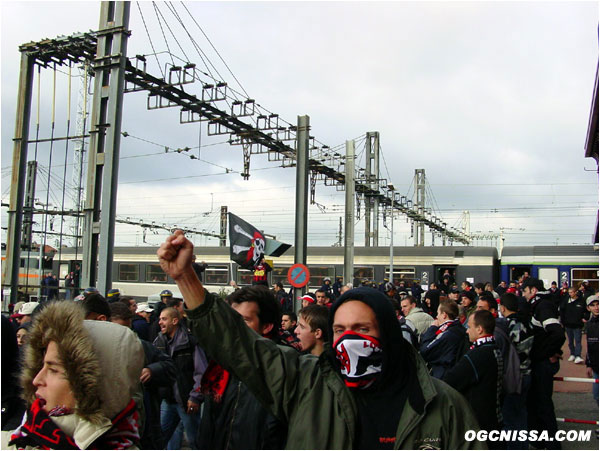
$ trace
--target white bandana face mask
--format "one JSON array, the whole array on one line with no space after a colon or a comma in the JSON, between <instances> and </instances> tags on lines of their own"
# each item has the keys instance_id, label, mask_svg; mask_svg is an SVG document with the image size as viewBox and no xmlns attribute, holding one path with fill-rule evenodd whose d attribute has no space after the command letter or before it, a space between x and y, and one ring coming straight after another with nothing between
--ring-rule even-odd
<instances>
[{"instance_id":1,"label":"white bandana face mask","mask_svg":"<svg viewBox=\"0 0 600 451\"><path fill-rule=\"evenodd\" d=\"M345 383L348 387L355 388L366 388L373 383L382 370L382 351L379 340L373 337L356 333L352 331L347 331L339 337L334 346L336 357L341 367L341 373Z\"/></svg>"}]
</instances>

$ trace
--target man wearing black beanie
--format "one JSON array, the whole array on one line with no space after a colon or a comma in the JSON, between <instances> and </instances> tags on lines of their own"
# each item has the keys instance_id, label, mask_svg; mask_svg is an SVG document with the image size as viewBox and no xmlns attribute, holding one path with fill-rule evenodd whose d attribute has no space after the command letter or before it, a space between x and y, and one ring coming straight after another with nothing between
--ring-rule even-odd
<instances>
[{"instance_id":1,"label":"man wearing black beanie","mask_svg":"<svg viewBox=\"0 0 600 451\"><path fill-rule=\"evenodd\" d=\"M321 356L301 355L261 337L245 325L244 319L216 296L206 291L191 268L192 243L177 230L160 248L158 254L162 269L175 280L186 301L191 328L199 343L217 362L229 369L246 384L263 406L287 426L287 449L352 449L434 448L449 449L486 447L482 442L465 440L465 431L480 429L470 408L463 397L444 383L429 376L425 364L415 350L404 340L392 306L385 295L373 289L361 288L345 292L331 308L329 322L333 344L327 344Z\"/></svg>"}]
</instances>

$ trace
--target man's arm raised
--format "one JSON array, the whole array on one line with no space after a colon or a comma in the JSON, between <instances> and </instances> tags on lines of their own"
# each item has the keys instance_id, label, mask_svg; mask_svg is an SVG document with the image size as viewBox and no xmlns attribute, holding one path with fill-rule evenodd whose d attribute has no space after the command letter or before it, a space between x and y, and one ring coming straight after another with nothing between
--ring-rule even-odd
<instances>
[{"instance_id":1,"label":"man's arm raised","mask_svg":"<svg viewBox=\"0 0 600 451\"><path fill-rule=\"evenodd\" d=\"M161 267L165 273L171 277L176 283L185 301L187 308L191 310L201 305L204 301L205 296L204 289L192 266L193 246L191 242L186 238L181 230L176 230L174 234L170 235L160 247L157 253Z\"/></svg>"}]
</instances>

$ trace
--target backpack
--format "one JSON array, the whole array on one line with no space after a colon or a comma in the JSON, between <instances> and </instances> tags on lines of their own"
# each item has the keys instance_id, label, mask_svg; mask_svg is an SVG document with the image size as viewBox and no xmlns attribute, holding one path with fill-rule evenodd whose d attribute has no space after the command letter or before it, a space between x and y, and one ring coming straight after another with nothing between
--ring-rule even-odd
<instances>
[{"instance_id":1,"label":"backpack","mask_svg":"<svg viewBox=\"0 0 600 451\"><path fill-rule=\"evenodd\" d=\"M399 322L402 333L404 339L410 343L414 348L418 349L419 337L415 329L414 330L414 326L411 321L404 318L399 318Z\"/></svg>"},{"instance_id":2,"label":"backpack","mask_svg":"<svg viewBox=\"0 0 600 451\"><path fill-rule=\"evenodd\" d=\"M511 340L501 328L497 328L495 332L503 335L506 340L508 345L505 354L503 357L504 361L503 389L504 394L521 394L521 387L522 377L520 369L520 361L517 350Z\"/></svg>"}]
</instances>

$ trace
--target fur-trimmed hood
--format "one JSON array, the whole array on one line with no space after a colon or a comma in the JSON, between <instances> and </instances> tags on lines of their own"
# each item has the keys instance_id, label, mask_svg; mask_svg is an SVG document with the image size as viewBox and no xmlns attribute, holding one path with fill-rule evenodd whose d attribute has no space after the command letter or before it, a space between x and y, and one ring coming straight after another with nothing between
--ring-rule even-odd
<instances>
[{"instance_id":1,"label":"fur-trimmed hood","mask_svg":"<svg viewBox=\"0 0 600 451\"><path fill-rule=\"evenodd\" d=\"M45 351L50 341L55 341L69 381L77 402L75 413L91 423L99 425L111 420L125 408L137 388L144 360L143 348L139 340L131 330L120 325L107 322L84 320L84 311L78 304L68 301L49 303L46 308L35 317L29 333L21 378L24 398L29 406L35 399L36 389L33 384L33 380L42 367Z\"/></svg>"}]
</instances>

